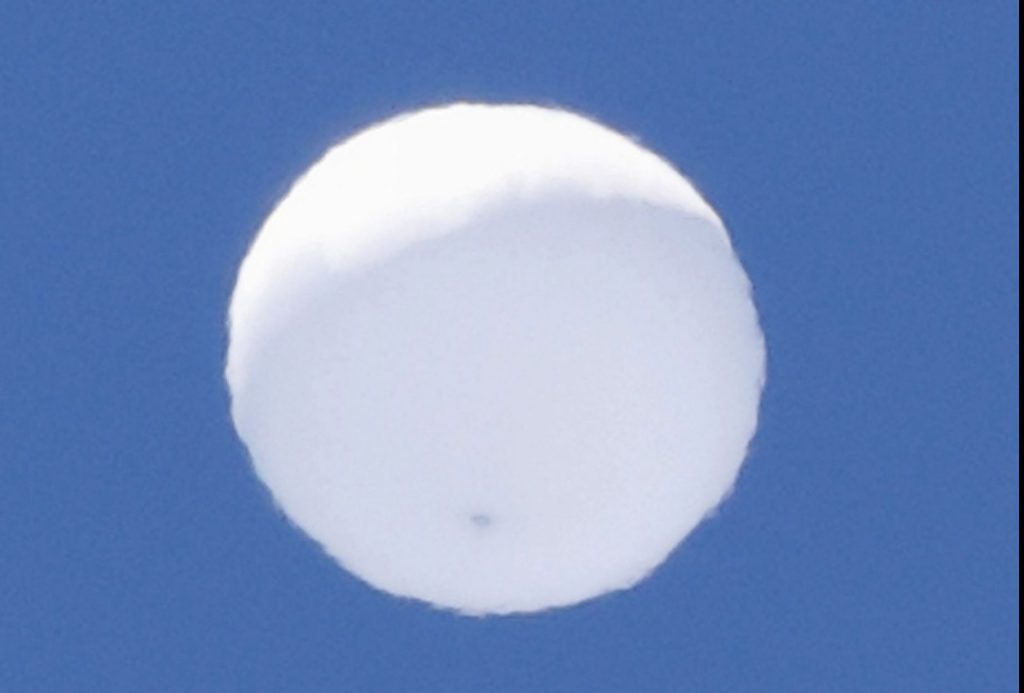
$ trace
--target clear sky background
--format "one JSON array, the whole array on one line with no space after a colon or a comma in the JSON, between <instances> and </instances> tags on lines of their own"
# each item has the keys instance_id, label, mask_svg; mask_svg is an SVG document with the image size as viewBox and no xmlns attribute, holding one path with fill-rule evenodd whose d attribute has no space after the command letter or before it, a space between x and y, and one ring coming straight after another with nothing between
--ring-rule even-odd
<instances>
[{"instance_id":1,"label":"clear sky background","mask_svg":"<svg viewBox=\"0 0 1024 693\"><path fill-rule=\"evenodd\" d=\"M1019 624L1018 8L1009 2L786 3L380 2L6 2L0 19L0 691L971 691L1017 689ZM291 181L336 140L389 114L454 99L540 102L578 109L637 136L682 168L722 214L755 287L769 349L769 375L758 436L734 495L648 581L631 591L539 616L473 620L385 596L343 572L275 511L233 431L222 376L225 313L236 269L255 230Z\"/></svg>"}]
</instances>

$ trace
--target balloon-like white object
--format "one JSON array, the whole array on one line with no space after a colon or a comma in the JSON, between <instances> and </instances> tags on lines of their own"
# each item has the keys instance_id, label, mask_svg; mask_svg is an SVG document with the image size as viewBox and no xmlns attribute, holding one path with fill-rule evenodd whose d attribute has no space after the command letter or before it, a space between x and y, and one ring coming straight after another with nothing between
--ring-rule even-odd
<instances>
[{"instance_id":1,"label":"balloon-like white object","mask_svg":"<svg viewBox=\"0 0 1024 693\"><path fill-rule=\"evenodd\" d=\"M670 165L634 142L580 115L535 106L458 104L404 115L363 131L332 149L300 179L268 218L241 267L230 307L230 343L226 367L234 421L258 474L288 517L348 570L379 589L470 614L527 612L571 604L634 584L654 569L731 489L755 429L764 372L764 345L748 282L716 213Z\"/></svg>"}]
</instances>

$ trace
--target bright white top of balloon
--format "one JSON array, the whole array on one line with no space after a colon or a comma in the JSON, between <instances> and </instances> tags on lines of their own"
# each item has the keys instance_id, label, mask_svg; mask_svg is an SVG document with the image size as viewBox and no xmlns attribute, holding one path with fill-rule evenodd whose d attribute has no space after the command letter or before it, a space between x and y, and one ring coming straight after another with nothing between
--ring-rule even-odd
<instances>
[{"instance_id":1,"label":"bright white top of balloon","mask_svg":"<svg viewBox=\"0 0 1024 693\"><path fill-rule=\"evenodd\" d=\"M448 231L499 200L565 193L605 198L622 197L680 210L722 225L718 215L669 163L609 128L573 113L530 105L500 106L461 103L400 116L360 132L329 151L311 170L317 174L302 176L267 219L241 268L231 306L231 322L243 325L284 268L310 263L344 270L375 261L419 238ZM730 243L722 229L721 240Z\"/></svg>"}]
</instances>

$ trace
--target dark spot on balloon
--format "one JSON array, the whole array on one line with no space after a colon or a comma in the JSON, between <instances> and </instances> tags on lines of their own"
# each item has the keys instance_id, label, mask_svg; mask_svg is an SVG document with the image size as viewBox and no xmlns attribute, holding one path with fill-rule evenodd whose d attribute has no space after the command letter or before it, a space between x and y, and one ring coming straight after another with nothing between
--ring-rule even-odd
<instances>
[{"instance_id":1,"label":"dark spot on balloon","mask_svg":"<svg viewBox=\"0 0 1024 693\"><path fill-rule=\"evenodd\" d=\"M470 522L475 526L479 528L485 528L489 527L493 524L493 520L490 515L483 513L477 513L470 516Z\"/></svg>"}]
</instances>

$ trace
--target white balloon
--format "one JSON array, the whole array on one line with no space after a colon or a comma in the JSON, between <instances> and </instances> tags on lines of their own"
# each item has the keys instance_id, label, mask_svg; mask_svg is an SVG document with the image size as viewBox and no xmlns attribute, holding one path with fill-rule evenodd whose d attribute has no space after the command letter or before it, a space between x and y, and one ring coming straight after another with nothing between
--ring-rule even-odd
<instances>
[{"instance_id":1,"label":"white balloon","mask_svg":"<svg viewBox=\"0 0 1024 693\"><path fill-rule=\"evenodd\" d=\"M299 180L265 222L242 265L231 304L227 368L234 422L259 475L287 516L348 570L381 590L470 614L528 612L570 604L633 585L658 566L731 489L753 435L764 376L764 345L748 282L716 213L671 166L633 141L576 114L541 107L458 104L411 113L368 129L332 149Z\"/></svg>"}]
</instances>

